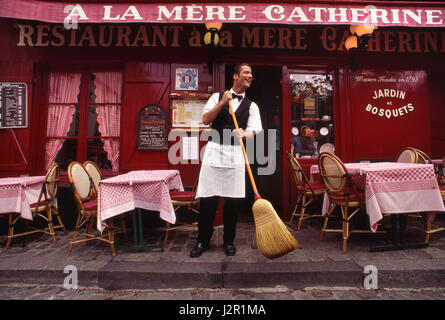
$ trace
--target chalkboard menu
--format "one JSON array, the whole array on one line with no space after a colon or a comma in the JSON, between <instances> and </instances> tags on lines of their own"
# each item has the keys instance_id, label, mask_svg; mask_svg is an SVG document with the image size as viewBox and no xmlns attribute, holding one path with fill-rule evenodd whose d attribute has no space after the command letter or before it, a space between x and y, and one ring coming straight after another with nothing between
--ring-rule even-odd
<instances>
[{"instance_id":1,"label":"chalkboard menu","mask_svg":"<svg viewBox=\"0 0 445 320\"><path fill-rule=\"evenodd\" d=\"M164 110L161 106L154 104L150 104L141 108L138 114L137 123L138 133L137 140L137 146L139 150L164 150L168 149L168 130L167 125L168 125L166 112Z\"/></svg>"},{"instance_id":2,"label":"chalkboard menu","mask_svg":"<svg viewBox=\"0 0 445 320\"><path fill-rule=\"evenodd\" d=\"M0 82L0 128L27 128L27 83Z\"/></svg>"}]
</instances>

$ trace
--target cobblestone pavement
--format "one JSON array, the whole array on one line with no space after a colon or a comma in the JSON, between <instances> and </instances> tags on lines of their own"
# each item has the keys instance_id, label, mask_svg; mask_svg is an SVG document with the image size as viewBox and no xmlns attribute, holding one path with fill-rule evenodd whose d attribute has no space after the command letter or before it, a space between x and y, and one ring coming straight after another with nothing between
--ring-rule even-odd
<instances>
[{"instance_id":1,"label":"cobblestone pavement","mask_svg":"<svg viewBox=\"0 0 445 320\"><path fill-rule=\"evenodd\" d=\"M420 289L408 288L398 289L394 288L388 289L368 290L360 288L338 287L310 287L296 290L280 286L273 288L219 289L205 289L201 288L179 289L149 290L122 290L110 291L93 288L66 289L62 286L27 285L18 284L5 286L0 285L0 300L223 300L234 301L247 300L445 300L445 288L424 288Z\"/></svg>"}]
</instances>

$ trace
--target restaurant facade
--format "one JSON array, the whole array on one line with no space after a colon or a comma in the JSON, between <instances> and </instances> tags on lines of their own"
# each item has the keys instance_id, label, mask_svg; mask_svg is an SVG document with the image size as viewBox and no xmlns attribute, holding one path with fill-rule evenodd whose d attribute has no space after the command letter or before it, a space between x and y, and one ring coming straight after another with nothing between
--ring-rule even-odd
<instances>
[{"instance_id":1,"label":"restaurant facade","mask_svg":"<svg viewBox=\"0 0 445 320\"><path fill-rule=\"evenodd\" d=\"M43 175L53 162L60 163L64 172L70 162L91 160L97 162L105 178L133 170L179 169L184 186L192 186L199 173L202 150L208 138L208 129L201 122L201 111L210 95L231 88L232 68L236 63L247 62L252 65L254 80L246 94L259 105L264 131L246 146L260 194L272 202L283 219L289 218L295 199L295 189L286 154L292 151L306 170L317 161L318 154L324 151L334 152L345 162L393 160L403 147L410 146L423 150L433 158L445 157L445 2L337 1L288 1L284 2L242 1L197 2L109 1L80 1L76 4L60 1L0 1L0 87L0 176ZM357 49L347 50L345 46L358 25L372 25L371 35L356 37ZM303 150L298 142L305 130L310 129L310 144Z\"/></svg>"}]
</instances>

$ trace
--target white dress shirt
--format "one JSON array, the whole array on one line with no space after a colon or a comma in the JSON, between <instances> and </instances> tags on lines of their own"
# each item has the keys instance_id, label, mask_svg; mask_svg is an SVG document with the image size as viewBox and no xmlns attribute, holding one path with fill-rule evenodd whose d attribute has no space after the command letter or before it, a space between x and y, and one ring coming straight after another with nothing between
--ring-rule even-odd
<instances>
[{"instance_id":1,"label":"white dress shirt","mask_svg":"<svg viewBox=\"0 0 445 320\"><path fill-rule=\"evenodd\" d=\"M197 194L197 198L203 197L220 196L224 197L241 198L245 198L245 162L240 145L224 145L210 141L206 145L200 173ZM249 117L245 131L252 131L258 134L262 129L262 127L259 109L256 103L252 102L249 109ZM203 114L211 110L219 101L219 93L216 93L211 96L203 110ZM232 107L235 113L241 102L236 98L231 100ZM245 92L239 95L245 96ZM230 92L235 93L231 88Z\"/></svg>"}]
</instances>

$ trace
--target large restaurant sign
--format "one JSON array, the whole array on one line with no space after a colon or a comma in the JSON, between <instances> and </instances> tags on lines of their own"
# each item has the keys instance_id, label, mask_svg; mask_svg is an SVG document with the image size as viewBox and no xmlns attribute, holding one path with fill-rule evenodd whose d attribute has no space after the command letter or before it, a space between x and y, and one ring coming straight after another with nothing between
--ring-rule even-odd
<instances>
[{"instance_id":1,"label":"large restaurant sign","mask_svg":"<svg viewBox=\"0 0 445 320\"><path fill-rule=\"evenodd\" d=\"M102 48L113 47L144 47L159 48L166 47L171 48L184 47L195 48L204 47L203 36L206 31L203 25L199 28L195 26L175 24L168 25L150 24L127 24L123 25L107 24L95 24L79 25L77 29L67 29L61 24L19 24L16 45L22 47L94 47ZM219 48L228 48L277 49L299 51L309 51L322 50L330 52L345 51L344 42L350 34L349 28L342 26L312 27L282 26L278 25L225 25L219 35ZM445 53L445 32L422 28L412 32L404 30L382 29L375 30L368 43L370 52L431 53Z\"/></svg>"},{"instance_id":2,"label":"large restaurant sign","mask_svg":"<svg viewBox=\"0 0 445 320\"><path fill-rule=\"evenodd\" d=\"M403 6L373 5L360 5L342 2L298 3L217 3L152 3L128 4L118 3L100 4L96 3L80 4L75 4L68 2L52 2L36 0L0 0L0 16L11 18L35 20L58 23L62 23L75 28L77 23L104 23L108 22L119 23L137 22L152 23L201 23L215 21L234 23L273 23L302 25L319 24L372 24L376 26L390 26L441 27L445 26L445 8L432 5L426 5L421 7L404 2Z\"/></svg>"}]
</instances>

